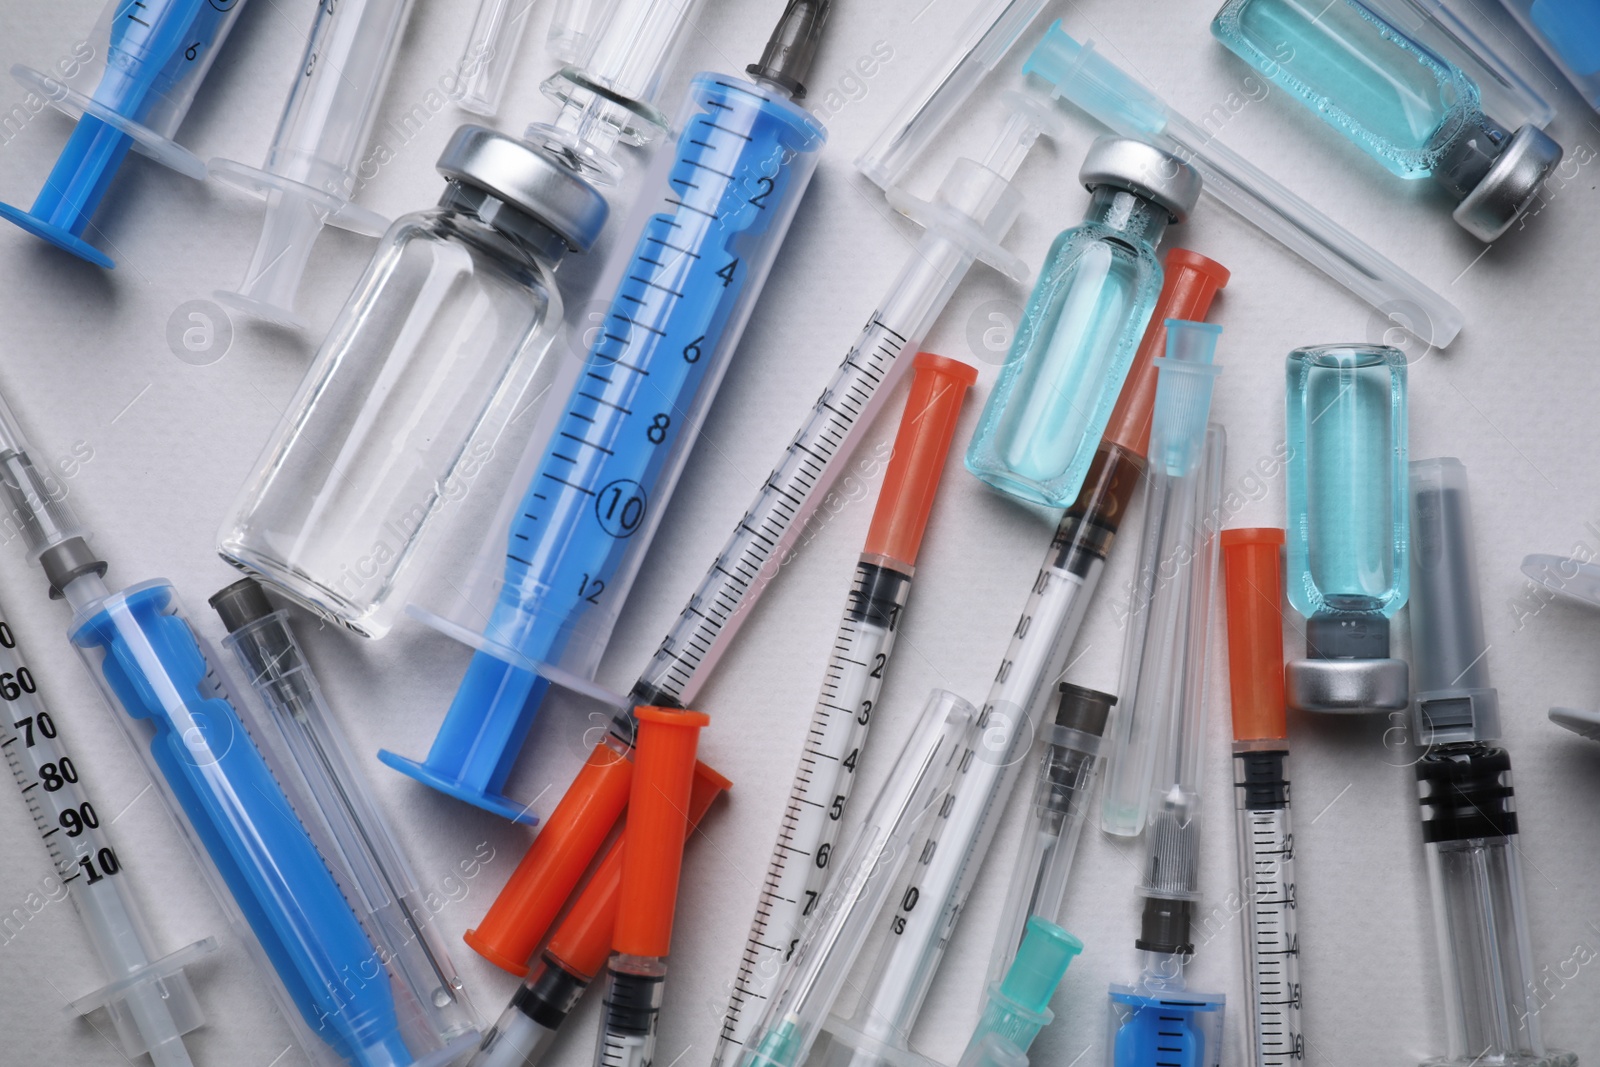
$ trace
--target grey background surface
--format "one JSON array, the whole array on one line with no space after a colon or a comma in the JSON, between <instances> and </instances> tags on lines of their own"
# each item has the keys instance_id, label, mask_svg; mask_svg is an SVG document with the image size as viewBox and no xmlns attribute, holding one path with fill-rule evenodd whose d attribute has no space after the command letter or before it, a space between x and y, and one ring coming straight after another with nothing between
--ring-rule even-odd
<instances>
[{"instance_id":1,"label":"grey background surface","mask_svg":"<svg viewBox=\"0 0 1600 1067\"><path fill-rule=\"evenodd\" d=\"M1600 552L1600 429L1594 416L1599 122L1523 37L1510 38L1550 87L1569 160L1524 228L1485 248L1452 224L1440 195L1395 180L1274 90L1264 96L1207 30L1210 2L1057 4L1075 37L1091 37L1192 117L1211 114L1223 137L1456 302L1469 322L1448 353L1410 347L1413 456L1456 455L1468 465L1475 495L1480 578L1508 747L1515 761L1529 912L1551 1042L1600 1057L1600 822L1600 749L1550 725L1547 706L1600 704L1600 615L1532 595L1517 568L1524 552ZM235 576L212 551L216 528L372 249L372 242L329 229L318 244L299 301L313 327L301 336L238 320L200 365L177 357L167 337L178 308L242 277L260 223L255 201L131 160L96 220L121 254L113 274L83 265L6 226L0 229L0 384L44 458L93 453L65 484L119 584L167 575L209 638L222 636L204 599ZM967 17L960 0L842 1L812 77L814 105L829 110L830 144L612 642L600 680L628 686L906 256L917 233L850 164ZM1291 722L1307 1060L1322 1067L1399 1067L1443 1049L1442 1009L1409 757L1383 718ZM702 755L737 781L688 854L658 1061L692 1065L709 1056L877 482L856 477L761 604L700 701L713 717ZM116 835L162 950L216 934L224 949L194 971L210 1024L190 1041L199 1063L281 1067L302 1061L137 761L62 635L67 620L14 536L0 548L0 594ZM412 622L381 642L363 642L300 617L299 628L339 718L403 841L486 1023L502 1009L514 983L459 942L510 873L530 835L379 767L373 751L425 752L469 652ZM931 685L982 699L1049 537L1053 520L985 491L952 456L858 796L870 796ZM1282 360L1296 345L1384 337L1384 326L1358 301L1214 204L1170 235L1233 269L1212 317L1224 326L1214 416L1228 427L1232 525L1281 524ZM104 1034L64 1008L102 980L70 907L26 905L50 869L21 802L0 800L0 915L27 913L0 941L0 1063L121 1064ZM1037 1064L1097 1064L1105 1058L1106 983L1132 976L1137 849L1086 833L1065 919L1089 944L1054 1002L1059 1019L1034 1046ZM262 159L314 10L313 0L254 0L244 12L179 136L202 158ZM467 0L420 0L405 37L378 126L393 155L360 194L366 206L393 215L432 204L441 188L431 162L464 115L447 104L403 137L395 127L456 64L474 8ZM1239 921L1225 903L1235 886L1223 633L1214 631L1202 942L1191 979L1229 994L1226 1063L1243 1063ZM1013 803L924 1013L916 1046L953 1063L977 1015L985 963L1022 819ZM956 439L964 448L1027 292L980 266L957 293L925 347L976 363L983 372ZM1088 203L1075 170L1096 129L1076 115L1064 140L1037 148L1018 178L1028 205L1007 243L1032 265ZM738 70L756 57L781 4L709 0L664 100L676 102L692 70ZM96 0L2 0L0 64L49 64L94 24ZM1073 681L1116 688L1130 550L1119 550L1079 641ZM28 204L69 128L49 111L6 126L0 142L0 198ZM512 792L553 798L580 758L589 721L576 711L549 718ZM554 66L540 48L550 3L540 2L499 123L509 131L552 113L537 84ZM987 91L920 165L912 186L926 196L955 153L981 153L1001 113ZM550 1062L565 1067L590 1061L598 997L578 1009ZM891 436L900 401L892 399L859 455ZM456 866L483 847L495 857L471 880ZM879 43L893 54L867 78L855 68ZM10 80L0 87L0 118L25 96ZM562 284L580 284L586 268L572 263Z\"/></svg>"}]
</instances>

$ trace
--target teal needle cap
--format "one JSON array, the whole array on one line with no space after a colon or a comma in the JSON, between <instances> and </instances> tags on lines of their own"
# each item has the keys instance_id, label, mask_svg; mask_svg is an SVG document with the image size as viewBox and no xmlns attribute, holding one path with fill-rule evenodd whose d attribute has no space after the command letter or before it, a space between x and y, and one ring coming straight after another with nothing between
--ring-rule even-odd
<instances>
[{"instance_id":1,"label":"teal needle cap","mask_svg":"<svg viewBox=\"0 0 1600 1067\"><path fill-rule=\"evenodd\" d=\"M1167 125L1168 108L1162 99L1118 68L1115 64L1097 52L1092 41L1079 42L1069 35L1058 20L1050 28L1024 63L1023 72L1042 78L1052 86L1054 96L1068 100L1111 129L1123 135L1149 138L1160 134Z\"/></svg>"},{"instance_id":2,"label":"teal needle cap","mask_svg":"<svg viewBox=\"0 0 1600 1067\"><path fill-rule=\"evenodd\" d=\"M1082 942L1066 930L1038 916L1031 916L1027 921L1024 937L1016 956L1002 981L990 989L988 1004L969 1045L970 1050L993 1033L1025 1054L1038 1032L1054 1018L1048 1005L1071 962L1083 949Z\"/></svg>"},{"instance_id":3,"label":"teal needle cap","mask_svg":"<svg viewBox=\"0 0 1600 1067\"><path fill-rule=\"evenodd\" d=\"M1176 478L1184 476L1196 469L1204 446L1215 378L1223 369L1213 365L1216 343L1223 329L1218 325L1177 319L1166 319L1167 339L1166 355L1153 361L1158 368L1158 383L1152 427L1151 459Z\"/></svg>"}]
</instances>

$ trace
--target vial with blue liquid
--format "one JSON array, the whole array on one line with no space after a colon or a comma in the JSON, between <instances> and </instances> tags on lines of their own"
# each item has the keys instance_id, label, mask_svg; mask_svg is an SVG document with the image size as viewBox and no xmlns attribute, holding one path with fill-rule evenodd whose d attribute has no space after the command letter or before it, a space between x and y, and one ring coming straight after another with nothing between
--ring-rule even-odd
<instances>
[{"instance_id":1,"label":"vial with blue liquid","mask_svg":"<svg viewBox=\"0 0 1600 1067\"><path fill-rule=\"evenodd\" d=\"M1460 67L1358 0L1227 0L1210 25L1214 36L1397 176L1407 179L1434 178L1457 202L1452 217L1481 241L1496 240L1532 205L1545 178L1561 159L1562 147L1531 122L1511 131L1484 112L1479 85Z\"/></svg>"},{"instance_id":2,"label":"vial with blue liquid","mask_svg":"<svg viewBox=\"0 0 1600 1067\"><path fill-rule=\"evenodd\" d=\"M1169 224L1183 222L1198 201L1200 176L1176 158L1139 141L1104 136L1093 144L1079 173L1092 198L1083 223L1062 233L1054 242L966 456L967 469L993 487L1028 502L1064 509L1075 500L1149 319L1162 284L1162 270L1155 251Z\"/></svg>"},{"instance_id":3,"label":"vial with blue liquid","mask_svg":"<svg viewBox=\"0 0 1600 1067\"><path fill-rule=\"evenodd\" d=\"M1389 621L1406 602L1409 588L1408 553L1406 362L1400 350L1385 346L1338 344L1298 349L1287 358L1287 580L1289 601L1306 619L1307 656L1286 667L1286 695L1291 708L1328 712L1395 711L1409 705L1407 663L1389 656Z\"/></svg>"}]
</instances>

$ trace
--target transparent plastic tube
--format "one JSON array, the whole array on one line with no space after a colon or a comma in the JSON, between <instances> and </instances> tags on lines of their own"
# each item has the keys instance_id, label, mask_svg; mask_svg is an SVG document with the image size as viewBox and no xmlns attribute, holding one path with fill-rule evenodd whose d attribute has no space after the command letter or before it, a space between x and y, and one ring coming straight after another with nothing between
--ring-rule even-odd
<instances>
[{"instance_id":1,"label":"transparent plastic tube","mask_svg":"<svg viewBox=\"0 0 1600 1067\"><path fill-rule=\"evenodd\" d=\"M207 164L208 173L217 180L263 197L267 201L263 228L245 278L236 291L218 290L215 294L223 303L269 320L297 327L306 324L294 311L294 302L311 250L324 222L371 237L383 235L389 220L353 203L361 163L413 0L332 0L318 5L303 58L297 68L280 122L262 167L256 168L218 157Z\"/></svg>"},{"instance_id":2,"label":"transparent plastic tube","mask_svg":"<svg viewBox=\"0 0 1600 1067\"><path fill-rule=\"evenodd\" d=\"M1091 805L1101 763L1101 738L1116 697L1062 682L1058 687L1059 704L1053 725L1048 726L1038 745L1037 769L1029 816L1007 894L988 973L990 984L1002 981L1012 966L1031 916L1058 923L1078 842Z\"/></svg>"},{"instance_id":3,"label":"transparent plastic tube","mask_svg":"<svg viewBox=\"0 0 1600 1067\"><path fill-rule=\"evenodd\" d=\"M1168 321L1168 356L1162 361L1151 441L1151 469L1146 480L1144 526L1125 643L1117 716L1112 729L1101 816L1101 829L1120 836L1138 836L1155 810L1185 823L1188 813L1187 784L1172 792L1174 782L1194 783L1197 755L1175 746L1183 734L1182 714L1199 698L1190 693L1193 654L1181 637L1188 632L1193 597L1200 578L1191 574L1205 562L1201 551L1219 518L1212 495L1221 489L1207 463L1218 461L1222 445L1219 428L1206 429L1212 386L1219 369L1211 364L1219 328ZM1182 753L1185 761L1181 766L1166 765L1174 753Z\"/></svg>"},{"instance_id":4,"label":"transparent plastic tube","mask_svg":"<svg viewBox=\"0 0 1600 1067\"><path fill-rule=\"evenodd\" d=\"M956 695L936 689L930 696L890 776L852 837L843 862L830 880L815 921L808 927L746 1042L739 1067L796 1067L805 1061L822 1026L900 878L907 859L917 853L914 844L958 772L978 721L976 709Z\"/></svg>"},{"instance_id":5,"label":"transparent plastic tube","mask_svg":"<svg viewBox=\"0 0 1600 1067\"><path fill-rule=\"evenodd\" d=\"M1189 991L1183 970L1194 949L1190 930L1197 900L1201 819L1200 765L1204 747L1206 655L1219 540L1215 527L1221 516L1224 437L1221 428L1213 423L1204 434L1204 451L1186 479L1197 483L1199 507L1188 512L1187 540L1167 542L1179 554L1169 557L1164 584L1178 603L1176 610L1161 610L1162 590L1157 586L1147 628L1129 630L1129 642L1139 641L1144 651L1137 657L1138 687L1122 684L1128 699L1141 702L1140 713L1160 719L1153 795L1148 815L1147 846L1140 893L1144 898L1138 946L1143 966L1135 982L1111 984L1107 1063L1113 1067L1216 1067L1222 1063L1223 995ZM1158 410L1152 445L1162 435L1163 421Z\"/></svg>"},{"instance_id":6,"label":"transparent plastic tube","mask_svg":"<svg viewBox=\"0 0 1600 1067\"><path fill-rule=\"evenodd\" d=\"M1525 1067L1575 1067L1576 1055L1547 1048L1543 1039L1535 972L1527 929L1526 905L1510 776L1510 762L1505 750L1480 742L1447 745L1419 760L1416 770L1423 807L1423 828L1444 994L1447 1042L1445 1055L1423 1061L1429 1067L1458 1067L1487 1060Z\"/></svg>"},{"instance_id":7,"label":"transparent plastic tube","mask_svg":"<svg viewBox=\"0 0 1600 1067\"><path fill-rule=\"evenodd\" d=\"M218 946L210 937L163 957L157 955L127 871L130 853L116 848L109 826L115 817L95 807L89 795L88 770L70 756L64 737L65 727L47 708L39 691L39 679L24 661L14 628L0 619L0 697L6 701L6 713L0 719L0 748L61 882L109 982L104 988L73 1001L72 1007L79 1015L106 1008L123 1054L132 1060L147 1053L155 1067L192 1067L182 1036L205 1024L185 967ZM17 453L8 453L0 462L9 464Z\"/></svg>"},{"instance_id":8,"label":"transparent plastic tube","mask_svg":"<svg viewBox=\"0 0 1600 1067\"><path fill-rule=\"evenodd\" d=\"M481 0L459 66L463 92L455 103L464 110L485 117L493 117L497 112L531 17L535 0Z\"/></svg>"},{"instance_id":9,"label":"transparent plastic tube","mask_svg":"<svg viewBox=\"0 0 1600 1067\"><path fill-rule=\"evenodd\" d=\"M611 22L620 0L555 0L551 23L547 38L547 48L551 54L564 63L582 67L595 52L600 37Z\"/></svg>"},{"instance_id":10,"label":"transparent plastic tube","mask_svg":"<svg viewBox=\"0 0 1600 1067\"><path fill-rule=\"evenodd\" d=\"M1171 108L1162 99L1093 48L1092 42L1078 43L1057 22L1029 58L1026 69L1054 84L1056 91L1121 136L1141 138L1183 160L1201 174L1203 190L1427 344L1445 348L1461 330L1464 315L1448 301L1274 179Z\"/></svg>"},{"instance_id":11,"label":"transparent plastic tube","mask_svg":"<svg viewBox=\"0 0 1600 1067\"><path fill-rule=\"evenodd\" d=\"M908 98L855 163L857 169L886 192L898 183L919 154L968 100L978 85L999 63L1048 5L1050 0L989 0L973 11L951 50Z\"/></svg>"}]
</instances>

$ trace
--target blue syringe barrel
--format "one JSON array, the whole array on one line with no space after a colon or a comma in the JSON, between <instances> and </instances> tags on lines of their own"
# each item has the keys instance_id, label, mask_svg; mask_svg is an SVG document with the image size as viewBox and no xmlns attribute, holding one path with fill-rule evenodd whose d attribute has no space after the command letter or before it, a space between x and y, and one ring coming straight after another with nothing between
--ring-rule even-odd
<instances>
[{"instance_id":1,"label":"blue syringe barrel","mask_svg":"<svg viewBox=\"0 0 1600 1067\"><path fill-rule=\"evenodd\" d=\"M69 634L149 769L180 826L185 829L231 916L246 923L259 961L288 997L286 1012L307 1054L318 1066L398 1067L416 1062L403 1037L385 961L369 937L298 811L302 808L285 791L264 747L250 732L239 702L186 618L179 612L171 584L157 579L87 600L74 589L68 595L80 607Z\"/></svg>"},{"instance_id":2,"label":"blue syringe barrel","mask_svg":"<svg viewBox=\"0 0 1600 1067\"><path fill-rule=\"evenodd\" d=\"M684 132L647 181L647 215L628 259L621 264L616 290L561 407L552 409L538 450L529 452L467 577L448 583L441 601L423 604L423 617L478 649L427 760L420 764L384 753L385 762L449 794L514 818L524 809L499 795L549 682L582 689L592 678L636 573L811 175L826 135L819 122L776 87L717 74L701 74L694 80L686 111L674 126Z\"/></svg>"},{"instance_id":3,"label":"blue syringe barrel","mask_svg":"<svg viewBox=\"0 0 1600 1067\"><path fill-rule=\"evenodd\" d=\"M83 236L130 147L192 178L204 178L204 164L171 141L244 0L110 0L91 37L95 61L83 65L69 82L27 67L12 68L19 81L78 122L29 211L0 203L0 216L68 251L105 268L115 266L110 258L85 240Z\"/></svg>"}]
</instances>

